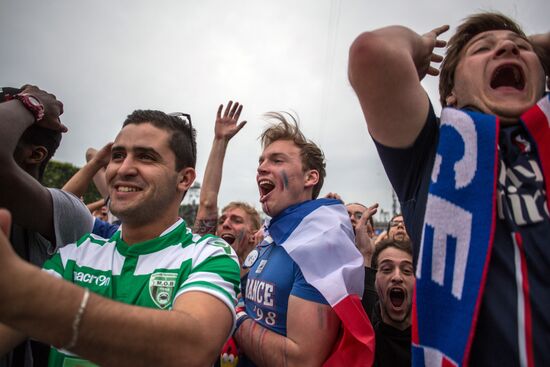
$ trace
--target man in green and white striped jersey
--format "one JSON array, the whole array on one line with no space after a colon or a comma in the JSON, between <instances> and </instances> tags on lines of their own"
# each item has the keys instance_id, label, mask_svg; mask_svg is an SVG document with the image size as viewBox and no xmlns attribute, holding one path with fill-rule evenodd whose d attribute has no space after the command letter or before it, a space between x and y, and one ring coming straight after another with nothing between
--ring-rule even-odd
<instances>
[{"instance_id":1,"label":"man in green and white striped jersey","mask_svg":"<svg viewBox=\"0 0 550 367\"><path fill-rule=\"evenodd\" d=\"M129 115L115 141L106 174L111 202L110 209L122 222L121 228L108 240L91 234L62 249L43 267L52 277L16 257L4 234L0 236L0 355L21 338L29 336L51 344L50 366L130 365L134 366L205 365L212 364L232 330L234 322L234 306L239 285L239 267L236 255L229 245L218 237L194 235L178 215L179 204L194 180L196 156L195 133L188 116L184 119L157 111L139 110ZM0 213L0 222L7 223L5 211Z\"/></svg>"}]
</instances>

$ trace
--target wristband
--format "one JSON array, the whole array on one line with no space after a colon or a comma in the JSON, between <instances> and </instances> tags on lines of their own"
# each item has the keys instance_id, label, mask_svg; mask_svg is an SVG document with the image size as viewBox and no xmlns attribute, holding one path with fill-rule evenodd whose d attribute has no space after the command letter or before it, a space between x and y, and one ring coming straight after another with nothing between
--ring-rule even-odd
<instances>
[{"instance_id":1,"label":"wristband","mask_svg":"<svg viewBox=\"0 0 550 367\"><path fill-rule=\"evenodd\" d=\"M245 311L238 311L237 313L236 320L236 324L235 329L233 334L235 334L244 321L248 319L251 319L246 313Z\"/></svg>"},{"instance_id":2,"label":"wristband","mask_svg":"<svg viewBox=\"0 0 550 367\"><path fill-rule=\"evenodd\" d=\"M80 326L81 320L87 305L90 294L89 288L85 288L83 296L78 310L73 320L72 325L72 336L70 342L61 349L69 350L75 347L77 342Z\"/></svg>"},{"instance_id":3,"label":"wristband","mask_svg":"<svg viewBox=\"0 0 550 367\"><path fill-rule=\"evenodd\" d=\"M20 93L12 97L23 103L26 109L32 113L34 117L36 122L41 121L44 116L44 107L40 100L34 96L30 94L26 93Z\"/></svg>"}]
</instances>

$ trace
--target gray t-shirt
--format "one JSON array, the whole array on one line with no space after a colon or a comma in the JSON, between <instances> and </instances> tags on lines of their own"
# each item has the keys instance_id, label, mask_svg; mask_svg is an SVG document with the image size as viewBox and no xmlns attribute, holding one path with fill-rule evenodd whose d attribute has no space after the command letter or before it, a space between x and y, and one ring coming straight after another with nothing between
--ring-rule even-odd
<instances>
[{"instance_id":1,"label":"gray t-shirt","mask_svg":"<svg viewBox=\"0 0 550 367\"><path fill-rule=\"evenodd\" d=\"M30 231L20 227L16 224L13 225L11 240L18 254L36 266L42 267L43 263L56 252L58 248L70 243L74 243L83 236L91 231L93 227L94 219L84 203L72 194L59 189L48 188L52 198L53 212L53 222L56 241L52 243L37 232Z\"/></svg>"}]
</instances>

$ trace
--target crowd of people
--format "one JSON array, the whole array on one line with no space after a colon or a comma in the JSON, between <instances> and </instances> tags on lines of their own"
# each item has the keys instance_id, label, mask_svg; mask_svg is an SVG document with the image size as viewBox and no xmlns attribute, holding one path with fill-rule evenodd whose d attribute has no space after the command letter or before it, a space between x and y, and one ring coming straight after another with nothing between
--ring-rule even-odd
<instances>
[{"instance_id":1,"label":"crowd of people","mask_svg":"<svg viewBox=\"0 0 550 367\"><path fill-rule=\"evenodd\" d=\"M550 211L550 101L549 97L550 33L527 36L513 20L499 13L479 13L466 18L447 43L440 38L449 28L444 25L422 35L398 25L362 33L350 47L348 76L364 114L368 129L402 208L379 236L375 233L373 219L379 204L346 202L335 192L320 197L327 171L322 150L302 133L294 116L284 112L265 113L271 124L263 131L256 179L264 222L255 206L235 199L219 211L218 200L226 152L233 137L247 124L240 120L244 105L232 101L218 107L214 124L214 136L204 175L195 223L187 223L177 215L180 204L195 179L197 154L195 130L188 114L137 109L128 115L113 143L86 152L87 163L60 189L46 188L40 181L67 128L60 121L64 105L52 94L32 85L3 89L0 104L0 208L0 327L0 366L322 366L462 366L541 366L550 365L550 317L545 308L550 302ZM421 82L426 75L439 76L442 111L438 118ZM79 199L92 181L104 199L86 204ZM445 58L435 51L447 46Z\"/></svg>"}]
</instances>

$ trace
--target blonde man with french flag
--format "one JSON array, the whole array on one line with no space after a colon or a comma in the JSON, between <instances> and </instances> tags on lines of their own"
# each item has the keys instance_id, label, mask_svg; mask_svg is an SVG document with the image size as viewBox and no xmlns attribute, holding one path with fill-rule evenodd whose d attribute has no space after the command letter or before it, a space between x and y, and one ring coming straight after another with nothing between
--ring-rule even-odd
<instances>
[{"instance_id":1,"label":"blonde man with french flag","mask_svg":"<svg viewBox=\"0 0 550 367\"><path fill-rule=\"evenodd\" d=\"M290 123L285 115L271 112L268 116L278 121L262 133L263 152L260 157L257 173L257 179L263 211L271 217L264 225L264 240L247 257L243 266L250 268L243 292L244 309L238 313L235 339L242 353L239 359L239 366L372 366L374 350L374 337L372 327L361 305L360 297L363 293L364 279L363 258L355 246L352 226L343 203L333 199L317 199L324 180L325 166L323 153L315 144L305 138L294 121Z\"/></svg>"}]
</instances>

